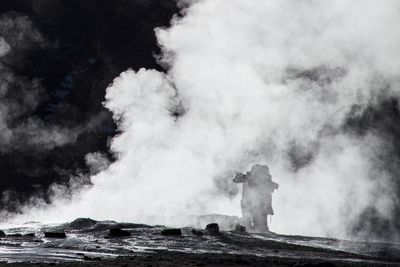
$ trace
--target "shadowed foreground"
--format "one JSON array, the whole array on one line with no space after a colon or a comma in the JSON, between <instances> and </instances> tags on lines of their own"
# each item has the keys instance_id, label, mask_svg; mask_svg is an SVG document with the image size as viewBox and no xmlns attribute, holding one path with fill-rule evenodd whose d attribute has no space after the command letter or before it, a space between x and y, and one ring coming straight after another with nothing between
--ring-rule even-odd
<instances>
[{"instance_id":1,"label":"shadowed foreground","mask_svg":"<svg viewBox=\"0 0 400 267\"><path fill-rule=\"evenodd\" d=\"M118 223L110 221L96 221L88 219L78 219L73 222L59 225L45 225L38 223L32 223L17 227L9 228L4 230L6 235L0 239L0 266L27 266L33 263L37 266L191 266L267 266L400 266L400 243L356 242L314 237L289 236L273 234L250 234L238 231L224 231L214 234L197 228L187 227L168 232L164 226L151 226L142 224L124 223ZM62 238L64 232L67 238Z\"/></svg>"}]
</instances>

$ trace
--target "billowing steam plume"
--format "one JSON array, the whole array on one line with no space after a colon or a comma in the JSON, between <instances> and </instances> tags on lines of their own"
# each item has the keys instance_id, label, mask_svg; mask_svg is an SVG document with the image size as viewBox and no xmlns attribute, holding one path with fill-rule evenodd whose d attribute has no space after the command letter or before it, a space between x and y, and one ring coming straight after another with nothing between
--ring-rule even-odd
<instances>
[{"instance_id":1,"label":"billowing steam plume","mask_svg":"<svg viewBox=\"0 0 400 267\"><path fill-rule=\"evenodd\" d=\"M108 169L91 178L94 186L68 203L58 199L53 209L34 213L40 218L50 220L64 220L81 216L134 221L149 221L154 218L174 223L174 215L216 213L240 215L238 189L230 180L235 171L247 171L252 163L265 163L269 165L273 177L281 186L274 196L273 204L276 212L271 229L278 232L342 237L348 235L354 224L367 208L374 208L382 218L391 220L397 199L392 177L381 168L379 155L386 146L379 132L370 131L361 137L346 130L347 119L360 116L366 108L399 96L400 50L400 3L395 0L357 0L353 1L337 0L321 1L205 0L195 1L185 10L183 18L175 17L169 29L155 29L163 53L158 60L167 68L167 73L143 69L137 72L129 70L121 74L107 90L105 106L112 111L121 133L112 140L111 149L118 159Z\"/></svg>"}]
</instances>

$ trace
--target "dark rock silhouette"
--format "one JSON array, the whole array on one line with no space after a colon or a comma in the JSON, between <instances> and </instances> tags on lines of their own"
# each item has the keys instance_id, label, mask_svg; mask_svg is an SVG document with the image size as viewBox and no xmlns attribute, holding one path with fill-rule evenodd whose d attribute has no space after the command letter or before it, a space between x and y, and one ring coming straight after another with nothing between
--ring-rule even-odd
<instances>
[{"instance_id":1,"label":"dark rock silhouette","mask_svg":"<svg viewBox=\"0 0 400 267\"><path fill-rule=\"evenodd\" d=\"M182 236L182 232L180 228L172 228L170 229L166 229L162 230L161 234L163 235L172 236Z\"/></svg>"},{"instance_id":2,"label":"dark rock silhouette","mask_svg":"<svg viewBox=\"0 0 400 267\"><path fill-rule=\"evenodd\" d=\"M35 237L35 233L28 233L23 235L26 237Z\"/></svg>"},{"instance_id":3,"label":"dark rock silhouette","mask_svg":"<svg viewBox=\"0 0 400 267\"><path fill-rule=\"evenodd\" d=\"M5 231L0 230L0 237L4 237L7 235L3 232Z\"/></svg>"},{"instance_id":4,"label":"dark rock silhouette","mask_svg":"<svg viewBox=\"0 0 400 267\"><path fill-rule=\"evenodd\" d=\"M219 225L216 223L211 223L207 225L205 229L209 234L218 234L219 232Z\"/></svg>"},{"instance_id":5,"label":"dark rock silhouette","mask_svg":"<svg viewBox=\"0 0 400 267\"><path fill-rule=\"evenodd\" d=\"M123 230L120 228L113 228L109 230L109 236L114 237L122 237L131 236L131 233L127 231Z\"/></svg>"},{"instance_id":6,"label":"dark rock silhouette","mask_svg":"<svg viewBox=\"0 0 400 267\"><path fill-rule=\"evenodd\" d=\"M202 236L203 234L203 232L199 230L194 229L193 228L191 232L195 235L198 236Z\"/></svg>"},{"instance_id":7,"label":"dark rock silhouette","mask_svg":"<svg viewBox=\"0 0 400 267\"><path fill-rule=\"evenodd\" d=\"M229 231L235 228L236 225L240 223L240 221L239 217L235 216L230 216L218 214L207 214L209 215L192 216L188 218L188 219L193 222L190 224L194 226L192 227L201 228L205 228L205 226L211 222L216 223L218 223L220 230Z\"/></svg>"},{"instance_id":8,"label":"dark rock silhouette","mask_svg":"<svg viewBox=\"0 0 400 267\"><path fill-rule=\"evenodd\" d=\"M65 238L67 237L65 232L45 232L44 234L46 238Z\"/></svg>"}]
</instances>

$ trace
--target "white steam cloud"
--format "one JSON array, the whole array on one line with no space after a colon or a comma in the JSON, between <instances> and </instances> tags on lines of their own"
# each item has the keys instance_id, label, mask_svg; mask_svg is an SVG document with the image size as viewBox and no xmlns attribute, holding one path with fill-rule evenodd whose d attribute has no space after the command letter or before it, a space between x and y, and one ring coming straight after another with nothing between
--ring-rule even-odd
<instances>
[{"instance_id":1,"label":"white steam cloud","mask_svg":"<svg viewBox=\"0 0 400 267\"><path fill-rule=\"evenodd\" d=\"M348 116L360 114L368 105L372 105L383 99L399 96L400 50L400 2L396 0L328 0L324 1L302 0L267 1L263 0L194 0L182 18L174 18L171 28L155 30L163 52L159 61L169 68L167 74L152 70L127 71L121 74L107 90L105 106L113 112L121 133L112 140L111 149L118 159L108 169L92 177L93 187L78 196L70 204L58 199L53 209L34 213L38 217L47 220L66 220L81 216L97 218L148 222L154 215L173 224L174 215L218 213L240 216L239 194L235 194L235 186L230 183L231 175L238 171L246 171L252 163L265 163L269 165L274 180L281 185L272 198L276 213L270 230L287 233L343 237L365 208L374 206L383 218L391 218L396 197L392 191L391 178L376 166L376 158L383 146L379 134L372 132L361 138L344 132L343 126ZM309 158L302 168L295 170L289 155L292 151L300 161Z\"/></svg>"}]
</instances>

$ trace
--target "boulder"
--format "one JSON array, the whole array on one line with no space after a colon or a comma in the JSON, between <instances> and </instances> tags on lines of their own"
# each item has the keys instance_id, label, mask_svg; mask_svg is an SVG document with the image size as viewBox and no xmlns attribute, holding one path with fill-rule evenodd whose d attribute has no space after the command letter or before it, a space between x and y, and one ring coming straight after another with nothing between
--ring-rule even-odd
<instances>
[{"instance_id":1,"label":"boulder","mask_svg":"<svg viewBox=\"0 0 400 267\"><path fill-rule=\"evenodd\" d=\"M240 220L239 217L235 216L230 216L215 214L208 214L210 215L193 216L188 219L189 223L187 224L191 225L196 228L203 228L203 230L205 226L211 222L216 223L218 223L220 231L224 230L225 231L229 231L233 229L234 229L237 224L240 224Z\"/></svg>"},{"instance_id":2,"label":"boulder","mask_svg":"<svg viewBox=\"0 0 400 267\"><path fill-rule=\"evenodd\" d=\"M65 232L45 232L44 234L46 238L65 238L67 237Z\"/></svg>"},{"instance_id":3,"label":"boulder","mask_svg":"<svg viewBox=\"0 0 400 267\"><path fill-rule=\"evenodd\" d=\"M163 235L172 236L182 236L182 232L180 228L172 228L170 229L166 229L162 230L161 234Z\"/></svg>"},{"instance_id":4,"label":"boulder","mask_svg":"<svg viewBox=\"0 0 400 267\"><path fill-rule=\"evenodd\" d=\"M216 223L211 223L207 225L205 229L209 234L218 234L219 232L219 225Z\"/></svg>"},{"instance_id":5,"label":"boulder","mask_svg":"<svg viewBox=\"0 0 400 267\"><path fill-rule=\"evenodd\" d=\"M198 236L202 236L203 234L203 232L199 230L194 229L193 228L191 232L195 235Z\"/></svg>"},{"instance_id":6,"label":"boulder","mask_svg":"<svg viewBox=\"0 0 400 267\"><path fill-rule=\"evenodd\" d=\"M131 233L127 231L123 230L120 228L113 228L109 230L109 236L114 237L122 237L131 236Z\"/></svg>"},{"instance_id":7,"label":"boulder","mask_svg":"<svg viewBox=\"0 0 400 267\"><path fill-rule=\"evenodd\" d=\"M23 235L26 237L35 237L35 233L28 233Z\"/></svg>"},{"instance_id":8,"label":"boulder","mask_svg":"<svg viewBox=\"0 0 400 267\"><path fill-rule=\"evenodd\" d=\"M5 231L0 230L0 237L4 237L7 235L3 232Z\"/></svg>"}]
</instances>

